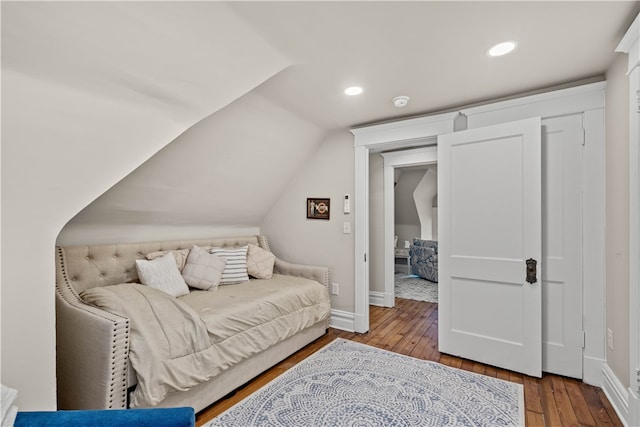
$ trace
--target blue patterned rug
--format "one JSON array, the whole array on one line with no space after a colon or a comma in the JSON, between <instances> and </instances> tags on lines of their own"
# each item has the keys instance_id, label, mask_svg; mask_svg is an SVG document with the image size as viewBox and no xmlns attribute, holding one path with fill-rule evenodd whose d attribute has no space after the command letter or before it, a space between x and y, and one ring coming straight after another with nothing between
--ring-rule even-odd
<instances>
[{"instance_id":1,"label":"blue patterned rug","mask_svg":"<svg viewBox=\"0 0 640 427\"><path fill-rule=\"evenodd\" d=\"M524 398L522 385L394 353L351 341L337 339L217 417L205 426L240 426L244 427L261 426L359 426L507 426L524 425Z\"/></svg>"},{"instance_id":2,"label":"blue patterned rug","mask_svg":"<svg viewBox=\"0 0 640 427\"><path fill-rule=\"evenodd\" d=\"M400 298L437 303L438 301L438 284L421 278L415 275L400 273L396 273L395 276L395 289L394 287L395 296Z\"/></svg>"}]
</instances>

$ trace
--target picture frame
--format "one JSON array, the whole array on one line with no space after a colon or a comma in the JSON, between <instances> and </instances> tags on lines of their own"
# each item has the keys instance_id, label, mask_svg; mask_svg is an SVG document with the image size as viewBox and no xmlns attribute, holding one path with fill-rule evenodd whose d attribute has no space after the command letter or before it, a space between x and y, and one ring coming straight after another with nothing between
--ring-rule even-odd
<instances>
[{"instance_id":1,"label":"picture frame","mask_svg":"<svg viewBox=\"0 0 640 427\"><path fill-rule=\"evenodd\" d=\"M330 198L307 198L306 208L307 214L307 219L317 219L330 220Z\"/></svg>"}]
</instances>

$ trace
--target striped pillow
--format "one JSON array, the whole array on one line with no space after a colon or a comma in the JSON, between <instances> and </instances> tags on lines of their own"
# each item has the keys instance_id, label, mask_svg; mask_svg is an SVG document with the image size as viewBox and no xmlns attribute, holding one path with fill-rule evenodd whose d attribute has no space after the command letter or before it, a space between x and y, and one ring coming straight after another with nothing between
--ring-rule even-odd
<instances>
[{"instance_id":1,"label":"striped pillow","mask_svg":"<svg viewBox=\"0 0 640 427\"><path fill-rule=\"evenodd\" d=\"M239 283L249 281L249 278L247 268L247 252L248 248L246 245L241 247L231 248L212 247L209 252L218 256L226 261L220 282L221 285Z\"/></svg>"}]
</instances>

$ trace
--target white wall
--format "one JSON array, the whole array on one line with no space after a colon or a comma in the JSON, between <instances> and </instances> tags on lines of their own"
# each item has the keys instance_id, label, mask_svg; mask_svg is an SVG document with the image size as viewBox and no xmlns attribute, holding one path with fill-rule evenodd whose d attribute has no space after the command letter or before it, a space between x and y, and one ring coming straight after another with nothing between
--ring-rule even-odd
<instances>
[{"instance_id":1,"label":"white wall","mask_svg":"<svg viewBox=\"0 0 640 427\"><path fill-rule=\"evenodd\" d=\"M369 256L371 260L369 264L369 291L384 293L385 288L384 277L384 172L384 158L378 153L371 153L369 157ZM401 169L397 167L394 171L394 175L399 178L401 174Z\"/></svg>"},{"instance_id":2,"label":"white wall","mask_svg":"<svg viewBox=\"0 0 640 427\"><path fill-rule=\"evenodd\" d=\"M1 383L18 390L18 404L21 410L47 410L56 408L55 374L54 245L58 234L66 222L93 200L193 124L229 103L289 65L286 59L219 2L192 2L176 11L177 2L2 2L2 134L1 195L2 199L1 332L2 340Z\"/></svg>"},{"instance_id":3,"label":"white wall","mask_svg":"<svg viewBox=\"0 0 640 427\"><path fill-rule=\"evenodd\" d=\"M433 200L437 192L437 171L435 167L430 167L424 174L413 193L416 208L420 223L421 232L420 237L425 240L435 240L434 235L434 217Z\"/></svg>"},{"instance_id":4,"label":"white wall","mask_svg":"<svg viewBox=\"0 0 640 427\"><path fill-rule=\"evenodd\" d=\"M404 247L404 241L412 242L414 238L421 236L421 225L414 197L414 191L424 176L426 168L423 169L405 169L399 178L395 187L395 203L394 207L395 219L395 233L398 237L398 247Z\"/></svg>"},{"instance_id":5,"label":"white wall","mask_svg":"<svg viewBox=\"0 0 640 427\"><path fill-rule=\"evenodd\" d=\"M625 387L629 387L629 233L629 109L628 105L629 85L626 74L628 57L624 54L617 54L617 58L607 72L606 105L605 117L606 141L606 320L607 328L612 330L614 335L614 349L607 348L606 359L609 366L620 381Z\"/></svg>"},{"instance_id":6,"label":"white wall","mask_svg":"<svg viewBox=\"0 0 640 427\"><path fill-rule=\"evenodd\" d=\"M342 212L342 202L344 194L354 194L354 160L353 137L346 131L339 131L329 135L309 158L299 163L299 170L296 176L285 186L261 225L261 232L268 236L273 252L281 258L293 262L329 266L331 281L340 285L340 294L332 297L332 309L354 312L354 234L343 234L343 222L350 222L353 230L354 201L351 202L352 207L350 215ZM312 220L306 218L306 201L308 197L331 199L330 220Z\"/></svg>"}]
</instances>

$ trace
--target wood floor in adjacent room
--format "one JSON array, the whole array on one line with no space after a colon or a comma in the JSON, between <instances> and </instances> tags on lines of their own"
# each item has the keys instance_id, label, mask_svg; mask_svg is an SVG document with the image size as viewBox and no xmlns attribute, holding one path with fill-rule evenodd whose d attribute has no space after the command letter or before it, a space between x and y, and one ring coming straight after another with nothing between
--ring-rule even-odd
<instances>
[{"instance_id":1,"label":"wood floor in adjacent room","mask_svg":"<svg viewBox=\"0 0 640 427\"><path fill-rule=\"evenodd\" d=\"M437 351L437 304L397 298L395 308L370 307L370 330L368 334L362 335L331 329L327 334L296 353L237 390L235 395L221 400L199 413L197 417L197 427L202 425L260 388L293 366L338 337L355 341L418 358L435 361L458 368L519 383L524 385L526 426L599 426L603 425L622 426L621 422L601 389L588 385L576 380L549 374L545 374L542 379L534 378L463 359L442 354Z\"/></svg>"}]
</instances>

